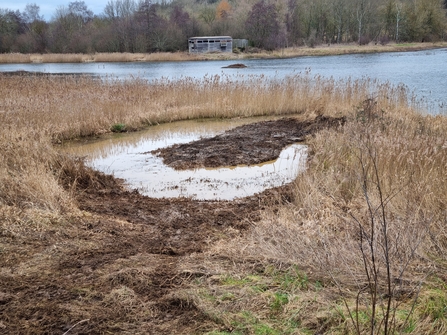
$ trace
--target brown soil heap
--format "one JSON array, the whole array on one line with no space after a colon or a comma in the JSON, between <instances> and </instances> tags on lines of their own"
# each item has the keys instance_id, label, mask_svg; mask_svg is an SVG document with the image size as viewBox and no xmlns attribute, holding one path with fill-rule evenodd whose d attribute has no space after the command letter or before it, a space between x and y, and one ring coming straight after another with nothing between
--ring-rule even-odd
<instances>
[{"instance_id":1,"label":"brown soil heap","mask_svg":"<svg viewBox=\"0 0 447 335\"><path fill-rule=\"evenodd\" d=\"M191 143L174 145L170 147L157 150L152 152L162 157L165 164L179 170L206 167L210 168L223 166L252 165L276 159L285 146L290 144L304 141L306 137L321 129L329 127L335 127L345 122L343 118L334 118L319 116L315 120L307 121L300 121L294 118L285 118L273 121L267 121L241 126L214 137L202 139Z\"/></svg>"}]
</instances>

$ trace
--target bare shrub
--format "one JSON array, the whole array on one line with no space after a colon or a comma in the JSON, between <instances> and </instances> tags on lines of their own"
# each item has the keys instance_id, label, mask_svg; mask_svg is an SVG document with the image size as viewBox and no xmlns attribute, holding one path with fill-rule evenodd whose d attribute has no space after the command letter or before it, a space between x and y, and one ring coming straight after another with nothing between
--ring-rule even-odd
<instances>
[{"instance_id":1,"label":"bare shrub","mask_svg":"<svg viewBox=\"0 0 447 335\"><path fill-rule=\"evenodd\" d=\"M350 307L346 299L345 302L352 322L357 333L360 334L369 329L372 333L381 332L388 334L394 333L399 329L403 329L406 325L408 318L402 324L396 325L396 314L402 300L410 299L417 296L422 278L408 277L409 268L415 265L415 260L421 257L418 253L419 248L426 235L432 217L426 213L421 214L417 207L407 209L407 216L398 215L397 206L393 202L401 193L408 193L407 186L413 186L410 180L403 178L392 185L384 180L383 169L375 146L366 130L365 137L361 143L357 157L359 164L359 174L358 179L361 186L366 208L358 213L352 211L348 212L352 222L356 228L349 234L349 239L358 243L357 249L361 252L357 257L363 263L363 272L352 267L354 260L349 260L347 269L356 280L358 288L354 307ZM368 322L360 321L359 315L362 310L368 314ZM335 275L333 280L343 293L345 287ZM333 249L325 248L327 254L333 253ZM339 260L345 257L335 252ZM322 261L326 265L336 265L330 262Z\"/></svg>"},{"instance_id":2,"label":"bare shrub","mask_svg":"<svg viewBox=\"0 0 447 335\"><path fill-rule=\"evenodd\" d=\"M383 35L379 37L379 41L381 45L387 45L390 41L390 39L388 35Z\"/></svg>"},{"instance_id":3,"label":"bare shrub","mask_svg":"<svg viewBox=\"0 0 447 335\"><path fill-rule=\"evenodd\" d=\"M368 45L370 42L370 40L369 36L366 36L362 35L359 39L359 45Z\"/></svg>"},{"instance_id":4,"label":"bare shrub","mask_svg":"<svg viewBox=\"0 0 447 335\"><path fill-rule=\"evenodd\" d=\"M350 322L349 328L355 333L378 332L389 334L407 330L413 313L421 313L417 299L431 275L444 276L443 263L446 253L445 215L447 190L443 171L447 171L447 123L444 117L421 116L404 107L398 98L391 106L379 96L375 99L361 101L342 130L323 130L309 140L310 154L309 169L296 179L293 201L277 210L264 212L262 221L254 225L248 236L232 243L229 250L220 251L235 257L256 257L291 264L296 264L321 282L332 283L338 290L338 298L345 302L341 312ZM360 109L362 117L357 117Z\"/></svg>"}]
</instances>

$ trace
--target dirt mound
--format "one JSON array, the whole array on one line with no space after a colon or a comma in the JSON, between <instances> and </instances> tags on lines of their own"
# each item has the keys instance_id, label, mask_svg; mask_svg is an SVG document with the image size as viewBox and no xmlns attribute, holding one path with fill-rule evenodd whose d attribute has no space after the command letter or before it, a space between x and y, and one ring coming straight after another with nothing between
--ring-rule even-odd
<instances>
[{"instance_id":1,"label":"dirt mound","mask_svg":"<svg viewBox=\"0 0 447 335\"><path fill-rule=\"evenodd\" d=\"M224 68L244 68L248 67L244 64L238 63L234 64L233 64L223 67Z\"/></svg>"},{"instance_id":2,"label":"dirt mound","mask_svg":"<svg viewBox=\"0 0 447 335\"><path fill-rule=\"evenodd\" d=\"M185 144L178 144L170 147L157 150L153 152L163 158L164 163L176 169L190 169L204 167L234 166L243 164L252 165L276 159L285 146L290 144L304 141L308 136L323 128L339 126L344 123L345 119L320 116L314 120L308 121L300 121L294 118L288 118L272 121L267 121L240 126L215 137L202 139L197 141Z\"/></svg>"}]
</instances>

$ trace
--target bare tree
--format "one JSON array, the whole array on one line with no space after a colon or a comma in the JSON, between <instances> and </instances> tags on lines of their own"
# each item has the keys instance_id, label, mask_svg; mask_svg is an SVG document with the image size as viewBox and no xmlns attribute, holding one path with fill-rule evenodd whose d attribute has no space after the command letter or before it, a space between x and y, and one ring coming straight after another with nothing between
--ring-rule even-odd
<instances>
[{"instance_id":1,"label":"bare tree","mask_svg":"<svg viewBox=\"0 0 447 335\"><path fill-rule=\"evenodd\" d=\"M396 2L396 32L395 37L396 41L399 41L399 24L402 18L401 12L402 14L402 3Z\"/></svg>"},{"instance_id":2,"label":"bare tree","mask_svg":"<svg viewBox=\"0 0 447 335\"><path fill-rule=\"evenodd\" d=\"M246 30L250 40L251 40L255 47L259 47L269 49L273 49L280 45L281 40L280 31L280 27L278 19L278 15L275 6L266 2L265 0L261 0L254 5L248 16L246 23Z\"/></svg>"},{"instance_id":3,"label":"bare tree","mask_svg":"<svg viewBox=\"0 0 447 335\"><path fill-rule=\"evenodd\" d=\"M342 37L343 35L344 29L347 19L347 14L346 1L344 0L334 0L332 3L332 11L334 19L334 23L336 30L337 35L336 36L336 42L339 43L342 41Z\"/></svg>"},{"instance_id":4,"label":"bare tree","mask_svg":"<svg viewBox=\"0 0 447 335\"><path fill-rule=\"evenodd\" d=\"M39 14L40 10L40 8L37 4L33 3L34 4L27 4L24 11L23 12L23 20L28 24L30 24L36 21L42 21L43 17Z\"/></svg>"}]
</instances>

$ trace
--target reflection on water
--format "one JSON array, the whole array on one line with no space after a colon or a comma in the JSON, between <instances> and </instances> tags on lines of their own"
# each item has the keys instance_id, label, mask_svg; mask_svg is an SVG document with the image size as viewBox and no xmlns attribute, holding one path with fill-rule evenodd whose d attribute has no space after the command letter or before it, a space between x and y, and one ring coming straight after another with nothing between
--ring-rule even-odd
<instances>
[{"instance_id":1,"label":"reflection on water","mask_svg":"<svg viewBox=\"0 0 447 335\"><path fill-rule=\"evenodd\" d=\"M121 159L117 157L112 166L108 166L99 161L95 162L95 167L101 170L111 168L115 176L125 179L130 188L138 189L142 194L154 197L177 197L181 196L199 199L214 199L229 200L254 194L275 186L279 186L292 181L303 168L302 163L306 155L306 148L302 145L292 145L283 151L280 157L275 161L253 166L242 166L211 169L200 169L177 171L164 165L161 159L150 154L139 154L127 155Z\"/></svg>"},{"instance_id":2,"label":"reflection on water","mask_svg":"<svg viewBox=\"0 0 447 335\"><path fill-rule=\"evenodd\" d=\"M187 143L203 137L210 137L229 129L250 122L259 121L259 119L232 119L234 120L194 121L179 122L155 126L144 132L116 135L97 141L86 143L72 143L64 147L64 150L79 156L86 156L89 165L100 171L111 174L118 178L124 179L130 188L137 189L144 195L160 198L165 197L177 197L181 196L209 200L215 199L226 200L252 195L266 189L282 185L293 181L299 172L303 170L307 155L306 146L296 144L284 149L277 160L257 165L247 166L226 167L213 169L200 169L177 171L163 164L162 159L149 153L150 151L178 143Z\"/></svg>"}]
</instances>

